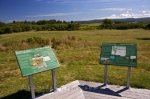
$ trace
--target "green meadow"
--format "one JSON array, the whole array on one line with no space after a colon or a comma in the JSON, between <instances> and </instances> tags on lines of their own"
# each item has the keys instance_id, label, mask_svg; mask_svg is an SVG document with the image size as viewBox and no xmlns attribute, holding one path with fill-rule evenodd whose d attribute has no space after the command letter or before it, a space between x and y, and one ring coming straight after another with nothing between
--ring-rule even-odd
<instances>
[{"instance_id":1,"label":"green meadow","mask_svg":"<svg viewBox=\"0 0 150 99\"><path fill-rule=\"evenodd\" d=\"M28 84L28 77L22 77L18 66L14 52L20 50L40 47L48 45L52 47L61 65L56 71L57 79L57 86L59 87L72 81L77 80L81 80L98 82L103 83L104 70L104 66L99 63L100 47L103 42L118 43L133 43L137 44L138 50L138 64L137 68L132 68L131 73L131 87L150 89L150 30L136 29L132 29L130 30L108 30L74 31L39 31L21 32L17 33L0 35L0 98L5 99L26 99L30 94ZM37 74L33 75L33 82L34 80L36 94L43 94L49 92L51 85L51 71L47 71ZM115 66L108 66L108 83L111 84L122 85L126 85L127 75L127 67Z\"/></svg>"}]
</instances>

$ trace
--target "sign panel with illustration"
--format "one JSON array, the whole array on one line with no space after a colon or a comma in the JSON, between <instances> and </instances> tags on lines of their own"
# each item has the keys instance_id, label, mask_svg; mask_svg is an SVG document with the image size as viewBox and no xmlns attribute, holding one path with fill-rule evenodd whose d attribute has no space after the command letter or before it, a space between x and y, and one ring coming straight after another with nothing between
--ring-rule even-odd
<instances>
[{"instance_id":1,"label":"sign panel with illustration","mask_svg":"<svg viewBox=\"0 0 150 99\"><path fill-rule=\"evenodd\" d=\"M129 66L137 66L137 48L136 44L120 43L103 43L101 48L100 63L103 64L114 65Z\"/></svg>"},{"instance_id":2,"label":"sign panel with illustration","mask_svg":"<svg viewBox=\"0 0 150 99\"><path fill-rule=\"evenodd\" d=\"M17 59L22 75L22 76L26 76L34 74L40 72L45 71L51 69L53 69L59 67L59 63L55 55L50 47L41 47L43 48L28 49L29 50L17 51L15 52Z\"/></svg>"}]
</instances>

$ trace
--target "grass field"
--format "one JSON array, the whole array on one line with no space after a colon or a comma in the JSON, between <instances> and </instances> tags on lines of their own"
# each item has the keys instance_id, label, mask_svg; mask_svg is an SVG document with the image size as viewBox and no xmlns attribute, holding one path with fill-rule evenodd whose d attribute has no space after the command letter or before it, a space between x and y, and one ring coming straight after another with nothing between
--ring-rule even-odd
<instances>
[{"instance_id":1,"label":"grass field","mask_svg":"<svg viewBox=\"0 0 150 99\"><path fill-rule=\"evenodd\" d=\"M27 77L22 78L15 56L14 51L19 50L31 48L40 47L46 45L52 46L60 62L61 66L57 70L57 81L58 87L65 84L75 80L82 80L98 82L103 82L103 72L104 66L99 64L98 59L99 61L100 50L100 46L103 42L132 43L136 43L138 47L138 67L132 69L131 76L131 86L133 87L150 89L150 30L134 29L132 30L108 30L86 31L41 31L37 32L35 31L19 33L0 35L0 98L5 99L27 99L30 95L28 86L28 82ZM127 68L125 67L113 66L109 66L108 73L108 83L111 84L126 85L126 78ZM36 88L36 94L42 94L48 92L51 87L50 71L45 71L47 72L40 73L33 76L34 83Z\"/></svg>"}]
</instances>

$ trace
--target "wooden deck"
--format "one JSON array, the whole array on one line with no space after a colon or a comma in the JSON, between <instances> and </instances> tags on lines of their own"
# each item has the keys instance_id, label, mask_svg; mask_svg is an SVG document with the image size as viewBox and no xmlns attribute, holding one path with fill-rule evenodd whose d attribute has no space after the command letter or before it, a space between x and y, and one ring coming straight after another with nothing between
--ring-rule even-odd
<instances>
[{"instance_id":1,"label":"wooden deck","mask_svg":"<svg viewBox=\"0 0 150 99\"><path fill-rule=\"evenodd\" d=\"M140 89L132 88L128 89L124 86L113 85L105 86L101 83L90 82L84 81L79 81L77 80L58 88L56 92L54 92L47 94L44 95L36 98L37 99L150 99L150 90L144 89Z\"/></svg>"}]
</instances>

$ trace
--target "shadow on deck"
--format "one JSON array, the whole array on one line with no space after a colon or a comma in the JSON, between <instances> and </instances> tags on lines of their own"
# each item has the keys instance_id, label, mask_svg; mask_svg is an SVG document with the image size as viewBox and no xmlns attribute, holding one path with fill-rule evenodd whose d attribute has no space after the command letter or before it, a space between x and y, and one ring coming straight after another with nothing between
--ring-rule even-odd
<instances>
[{"instance_id":1,"label":"shadow on deck","mask_svg":"<svg viewBox=\"0 0 150 99\"><path fill-rule=\"evenodd\" d=\"M120 97L122 96L118 93L120 93L127 90L129 89L126 87L123 88L123 89L116 91L116 92L108 88L102 88L106 86L104 85L103 85L96 87L92 87L88 85L79 85L80 88L85 91L97 93L108 95L116 96Z\"/></svg>"}]
</instances>

